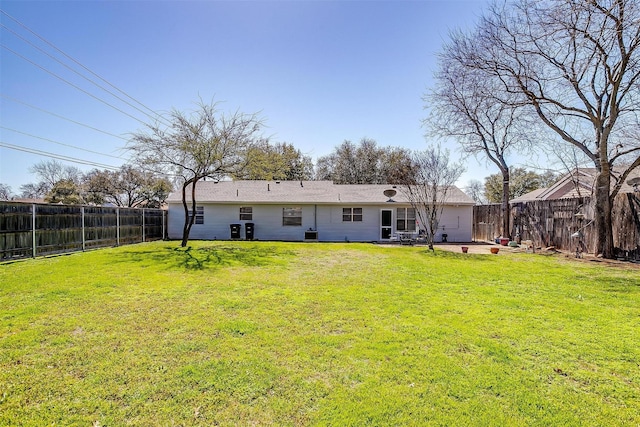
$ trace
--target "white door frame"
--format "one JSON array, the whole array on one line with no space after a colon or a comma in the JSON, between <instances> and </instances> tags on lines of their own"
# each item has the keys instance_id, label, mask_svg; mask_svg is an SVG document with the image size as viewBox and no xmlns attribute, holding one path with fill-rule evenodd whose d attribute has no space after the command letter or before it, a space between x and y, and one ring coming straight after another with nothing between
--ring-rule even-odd
<instances>
[{"instance_id":1,"label":"white door frame","mask_svg":"<svg viewBox=\"0 0 640 427\"><path fill-rule=\"evenodd\" d=\"M385 208L380 210L380 240L391 240L393 233L393 209L389 209ZM386 224L385 217L385 212L389 214L388 221L388 225Z\"/></svg>"}]
</instances>

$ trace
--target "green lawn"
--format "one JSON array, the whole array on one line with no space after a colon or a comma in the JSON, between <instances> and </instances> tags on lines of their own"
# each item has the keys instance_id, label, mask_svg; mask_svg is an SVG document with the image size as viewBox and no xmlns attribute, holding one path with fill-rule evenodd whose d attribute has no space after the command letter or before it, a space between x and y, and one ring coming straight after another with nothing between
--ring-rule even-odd
<instances>
[{"instance_id":1,"label":"green lawn","mask_svg":"<svg viewBox=\"0 0 640 427\"><path fill-rule=\"evenodd\" d=\"M0 265L0 425L61 426L325 425L560 426L640 425L640 270L536 254L475 255L428 251L424 248L357 244L306 244L251 242L193 242L190 250L178 249L176 242L157 242Z\"/></svg>"}]
</instances>

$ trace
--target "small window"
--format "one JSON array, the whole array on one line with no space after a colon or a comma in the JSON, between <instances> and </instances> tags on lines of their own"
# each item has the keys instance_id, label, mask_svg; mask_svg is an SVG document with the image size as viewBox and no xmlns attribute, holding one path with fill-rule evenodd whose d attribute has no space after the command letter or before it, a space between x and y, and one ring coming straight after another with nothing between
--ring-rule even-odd
<instances>
[{"instance_id":1,"label":"small window","mask_svg":"<svg viewBox=\"0 0 640 427\"><path fill-rule=\"evenodd\" d=\"M362 222L363 218L362 208L343 208L343 222Z\"/></svg>"},{"instance_id":2,"label":"small window","mask_svg":"<svg viewBox=\"0 0 640 427\"><path fill-rule=\"evenodd\" d=\"M397 218L396 229L398 231L416 231L416 214L414 208L397 208L397 213L396 220Z\"/></svg>"},{"instance_id":3,"label":"small window","mask_svg":"<svg viewBox=\"0 0 640 427\"><path fill-rule=\"evenodd\" d=\"M283 208L283 226L302 226L302 208Z\"/></svg>"},{"instance_id":4,"label":"small window","mask_svg":"<svg viewBox=\"0 0 640 427\"><path fill-rule=\"evenodd\" d=\"M195 219L194 224L204 224L204 207L200 206L196 207L195 215ZM193 216L193 211L189 211L189 219L191 219L192 214Z\"/></svg>"},{"instance_id":5,"label":"small window","mask_svg":"<svg viewBox=\"0 0 640 427\"><path fill-rule=\"evenodd\" d=\"M356 222L362 222L363 218L363 213L362 208L353 208L353 221Z\"/></svg>"},{"instance_id":6,"label":"small window","mask_svg":"<svg viewBox=\"0 0 640 427\"><path fill-rule=\"evenodd\" d=\"M244 220L251 221L252 219L252 207L240 207L239 214L239 220Z\"/></svg>"}]
</instances>

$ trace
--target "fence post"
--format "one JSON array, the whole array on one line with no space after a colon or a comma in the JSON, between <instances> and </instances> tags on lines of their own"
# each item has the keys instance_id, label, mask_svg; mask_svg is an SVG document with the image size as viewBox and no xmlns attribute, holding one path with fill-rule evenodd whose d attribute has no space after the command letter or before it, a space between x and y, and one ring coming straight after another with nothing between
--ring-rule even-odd
<instances>
[{"instance_id":1,"label":"fence post","mask_svg":"<svg viewBox=\"0 0 640 427\"><path fill-rule=\"evenodd\" d=\"M118 207L116 207L116 219L117 225L116 223L117 233L117 246L120 246L120 217L119 212L120 214L120 208Z\"/></svg>"},{"instance_id":2,"label":"fence post","mask_svg":"<svg viewBox=\"0 0 640 427\"><path fill-rule=\"evenodd\" d=\"M85 208L83 205L81 208L82 229L82 251L85 251L86 249L86 245L85 226Z\"/></svg>"},{"instance_id":3,"label":"fence post","mask_svg":"<svg viewBox=\"0 0 640 427\"><path fill-rule=\"evenodd\" d=\"M164 211L161 211L162 215L162 240L165 240L166 236L165 222L167 215L166 216L166 211L162 210Z\"/></svg>"},{"instance_id":4,"label":"fence post","mask_svg":"<svg viewBox=\"0 0 640 427\"><path fill-rule=\"evenodd\" d=\"M36 244L36 205L32 203L32 254L33 258L35 258L37 253Z\"/></svg>"},{"instance_id":5,"label":"fence post","mask_svg":"<svg viewBox=\"0 0 640 427\"><path fill-rule=\"evenodd\" d=\"M145 210L146 209L142 208L142 242L145 242Z\"/></svg>"}]
</instances>

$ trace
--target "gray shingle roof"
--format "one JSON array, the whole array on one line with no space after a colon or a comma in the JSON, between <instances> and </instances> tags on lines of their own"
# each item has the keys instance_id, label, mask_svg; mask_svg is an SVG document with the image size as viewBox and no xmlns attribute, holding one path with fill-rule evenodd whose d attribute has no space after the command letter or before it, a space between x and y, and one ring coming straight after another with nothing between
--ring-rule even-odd
<instances>
[{"instance_id":1,"label":"gray shingle roof","mask_svg":"<svg viewBox=\"0 0 640 427\"><path fill-rule=\"evenodd\" d=\"M515 203L542 200L552 200L570 198L586 197L590 196L597 176L597 170L594 168L577 168L562 177L555 183L549 187L535 190L518 197L510 200L510 203ZM640 168L636 168L630 174L620 187L620 193L632 193L635 189L627 182L633 178L640 178ZM614 174L619 175L622 173L623 167L614 167ZM615 181L612 177L611 184L612 188L615 184Z\"/></svg>"},{"instance_id":2,"label":"gray shingle roof","mask_svg":"<svg viewBox=\"0 0 640 427\"><path fill-rule=\"evenodd\" d=\"M396 202L407 203L407 198L403 195L402 186L382 185L375 184L345 185L335 184L330 181L224 181L217 182L210 181L203 181L196 184L196 200L200 202L233 203L310 203L317 204L340 203L375 204L388 202L389 198L382 193L386 190L394 188L398 193L391 198ZM474 201L454 185L449 191L446 204L453 205L475 205ZM167 202L172 203L181 202L181 192L174 192L169 195ZM190 190L188 190L188 200L190 200Z\"/></svg>"}]
</instances>

